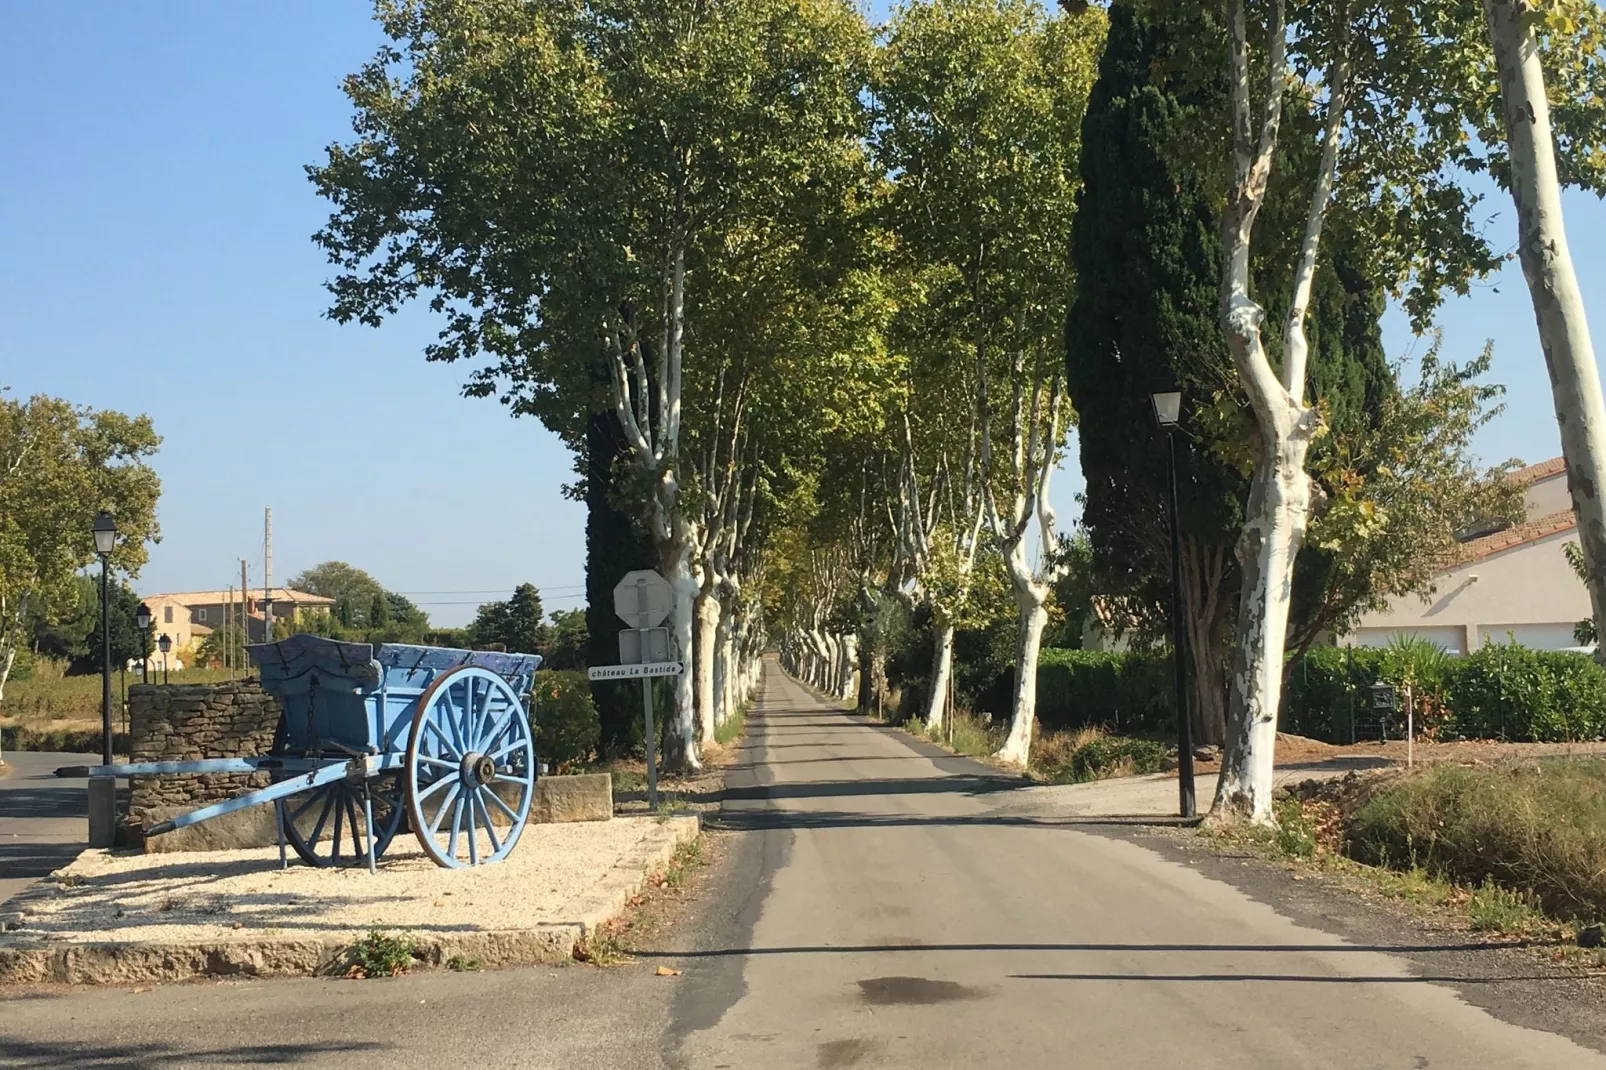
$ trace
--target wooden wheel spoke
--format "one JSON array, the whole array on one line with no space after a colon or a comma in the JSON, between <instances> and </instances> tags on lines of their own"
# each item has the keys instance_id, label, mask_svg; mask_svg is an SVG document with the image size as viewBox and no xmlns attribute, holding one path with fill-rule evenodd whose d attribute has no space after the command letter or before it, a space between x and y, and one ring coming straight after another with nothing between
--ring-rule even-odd
<instances>
[{"instance_id":1,"label":"wooden wheel spoke","mask_svg":"<svg viewBox=\"0 0 1606 1070\"><path fill-rule=\"evenodd\" d=\"M319 793L324 802L324 806L311 834L307 840L310 848L314 849L329 816L334 799L331 792L325 791Z\"/></svg>"},{"instance_id":2,"label":"wooden wheel spoke","mask_svg":"<svg viewBox=\"0 0 1606 1070\"><path fill-rule=\"evenodd\" d=\"M335 818L333 832L331 840L331 852L330 857L332 861L338 859L340 851L340 843L342 827L343 809L340 804L340 800L333 800Z\"/></svg>"},{"instance_id":3,"label":"wooden wheel spoke","mask_svg":"<svg viewBox=\"0 0 1606 1070\"><path fill-rule=\"evenodd\" d=\"M431 837L437 834L443 817L453 806L454 801L461 792L461 781L452 781L453 790L448 793L434 817L433 821L428 823L428 833Z\"/></svg>"},{"instance_id":4,"label":"wooden wheel spoke","mask_svg":"<svg viewBox=\"0 0 1606 1070\"><path fill-rule=\"evenodd\" d=\"M467 795L468 838L468 850L471 865L478 865L478 847L476 827L476 815L475 806L478 794L477 790L473 790Z\"/></svg>"},{"instance_id":5,"label":"wooden wheel spoke","mask_svg":"<svg viewBox=\"0 0 1606 1070\"><path fill-rule=\"evenodd\" d=\"M449 784L460 784L461 777L455 774L441 777L421 790L416 796L420 802L427 798L437 790Z\"/></svg>"},{"instance_id":6,"label":"wooden wheel spoke","mask_svg":"<svg viewBox=\"0 0 1606 1070\"><path fill-rule=\"evenodd\" d=\"M459 792L453 814L453 820L446 853L448 858L455 858L457 840L462 827L463 807L464 799L462 793Z\"/></svg>"},{"instance_id":7,"label":"wooden wheel spoke","mask_svg":"<svg viewBox=\"0 0 1606 1070\"><path fill-rule=\"evenodd\" d=\"M494 831L494 826L489 814L489 810L484 801L486 795L495 795L483 788L475 793L475 799L485 826L486 833L491 843L493 854L500 851L501 845Z\"/></svg>"},{"instance_id":8,"label":"wooden wheel spoke","mask_svg":"<svg viewBox=\"0 0 1606 1070\"><path fill-rule=\"evenodd\" d=\"M363 831L362 825L358 819L358 810L356 803L355 793L347 792L347 810L350 823L354 858L366 856L366 848L361 839Z\"/></svg>"},{"instance_id":9,"label":"wooden wheel spoke","mask_svg":"<svg viewBox=\"0 0 1606 1070\"><path fill-rule=\"evenodd\" d=\"M454 771L458 769L460 763L427 756L420 754L416 759L418 763L431 766L449 769Z\"/></svg>"},{"instance_id":10,"label":"wooden wheel spoke","mask_svg":"<svg viewBox=\"0 0 1606 1070\"><path fill-rule=\"evenodd\" d=\"M485 797L490 799L506 816L516 823L518 820L518 814L506 804L496 792L487 790L485 793Z\"/></svg>"}]
</instances>

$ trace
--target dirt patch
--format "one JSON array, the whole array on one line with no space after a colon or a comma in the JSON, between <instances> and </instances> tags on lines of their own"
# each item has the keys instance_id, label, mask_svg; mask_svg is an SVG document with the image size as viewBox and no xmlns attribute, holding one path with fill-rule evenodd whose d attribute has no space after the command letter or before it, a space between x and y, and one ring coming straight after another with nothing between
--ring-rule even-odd
<instances>
[{"instance_id":1,"label":"dirt patch","mask_svg":"<svg viewBox=\"0 0 1606 1070\"><path fill-rule=\"evenodd\" d=\"M1409 749L1416 764L1427 764L1442 762L1489 762L1506 759L1564 755L1569 756L1606 755L1606 742L1556 743L1515 743L1492 740L1451 741L1437 742L1419 741L1410 749L1404 740L1376 741L1340 746L1286 733L1279 733L1274 764L1279 768L1296 767L1339 759L1363 759L1383 763L1406 763ZM1221 762L1195 760L1195 772L1219 773Z\"/></svg>"}]
</instances>

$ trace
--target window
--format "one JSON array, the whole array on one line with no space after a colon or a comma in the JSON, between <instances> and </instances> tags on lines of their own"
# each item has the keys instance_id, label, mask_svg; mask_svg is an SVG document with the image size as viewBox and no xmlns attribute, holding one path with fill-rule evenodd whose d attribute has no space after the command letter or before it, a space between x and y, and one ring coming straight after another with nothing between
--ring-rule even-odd
<instances>
[{"instance_id":1,"label":"window","mask_svg":"<svg viewBox=\"0 0 1606 1070\"><path fill-rule=\"evenodd\" d=\"M207 619L207 609L203 607L196 610L196 620L200 622L205 622Z\"/></svg>"},{"instance_id":2,"label":"window","mask_svg":"<svg viewBox=\"0 0 1606 1070\"><path fill-rule=\"evenodd\" d=\"M174 618L173 611L173 607L169 605L163 608L163 619L164 623L169 624L173 623Z\"/></svg>"}]
</instances>

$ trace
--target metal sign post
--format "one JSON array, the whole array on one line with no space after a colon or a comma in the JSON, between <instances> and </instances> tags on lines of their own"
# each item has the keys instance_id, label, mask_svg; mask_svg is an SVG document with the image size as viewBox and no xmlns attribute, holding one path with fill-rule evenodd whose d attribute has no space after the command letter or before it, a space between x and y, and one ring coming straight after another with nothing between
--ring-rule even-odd
<instances>
[{"instance_id":1,"label":"metal sign post","mask_svg":"<svg viewBox=\"0 0 1606 1070\"><path fill-rule=\"evenodd\" d=\"M657 778L657 741L654 720L652 681L653 677L679 675L685 670L681 660L672 660L667 630L659 626L673 608L674 597L672 585L654 570L637 570L626 574L614 589L615 613L626 623L634 626L620 632L620 664L588 668L588 678L592 680L641 679L642 687L649 810L656 812L658 805Z\"/></svg>"}]
</instances>

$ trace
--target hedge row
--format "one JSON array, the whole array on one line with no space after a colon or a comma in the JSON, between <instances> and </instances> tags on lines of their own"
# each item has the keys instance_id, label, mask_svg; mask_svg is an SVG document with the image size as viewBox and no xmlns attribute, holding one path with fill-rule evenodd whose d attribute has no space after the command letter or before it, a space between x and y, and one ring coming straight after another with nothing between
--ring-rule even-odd
<instances>
[{"instance_id":1,"label":"hedge row","mask_svg":"<svg viewBox=\"0 0 1606 1070\"><path fill-rule=\"evenodd\" d=\"M1606 672L1588 656L1571 652L1537 651L1510 644L1488 645L1464 657L1410 657L1400 650L1316 648L1289 668L1279 726L1281 730L1339 744L1379 736L1379 715L1370 709L1370 687L1379 680L1399 685L1408 675L1416 682L1416 694L1435 710L1438 739L1488 738L1527 742L1561 742L1606 739ZM1099 724L1126 735L1168 731L1174 727L1170 654L1166 651L1117 653L1056 649L1043 651L1038 670L1038 718L1045 729L1072 729Z\"/></svg>"}]
</instances>

